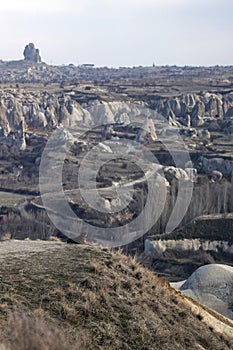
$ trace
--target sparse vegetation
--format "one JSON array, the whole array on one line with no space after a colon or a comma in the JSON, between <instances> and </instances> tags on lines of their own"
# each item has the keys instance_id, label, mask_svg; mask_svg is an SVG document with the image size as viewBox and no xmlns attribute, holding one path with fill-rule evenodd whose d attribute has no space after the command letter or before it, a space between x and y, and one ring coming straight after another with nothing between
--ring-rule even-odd
<instances>
[{"instance_id":1,"label":"sparse vegetation","mask_svg":"<svg viewBox=\"0 0 233 350\"><path fill-rule=\"evenodd\" d=\"M19 350L76 349L82 349L141 350L196 349L200 346L207 346L210 350L231 349L232 341L218 334L192 313L181 297L179 293L169 287L168 283L158 277L152 272L141 267L133 258L125 256L120 252L114 252L86 246L67 246L62 249L57 249L26 255L12 259L5 257L0 266L1 285L0 294L0 324L2 331L1 343L5 345L7 350Z\"/></svg>"},{"instance_id":2,"label":"sparse vegetation","mask_svg":"<svg viewBox=\"0 0 233 350\"><path fill-rule=\"evenodd\" d=\"M28 315L18 310L9 314L7 321L7 325L4 333L1 337L1 342L0 349L3 350L61 350L85 350L84 346L77 343L73 346L67 340L64 333L59 327L53 326L47 322L40 316Z\"/></svg>"}]
</instances>

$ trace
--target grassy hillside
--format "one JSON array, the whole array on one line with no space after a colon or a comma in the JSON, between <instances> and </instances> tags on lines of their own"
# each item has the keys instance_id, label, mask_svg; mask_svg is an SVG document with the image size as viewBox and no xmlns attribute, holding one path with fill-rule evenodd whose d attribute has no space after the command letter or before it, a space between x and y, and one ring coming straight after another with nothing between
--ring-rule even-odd
<instances>
[{"instance_id":1,"label":"grassy hillside","mask_svg":"<svg viewBox=\"0 0 233 350\"><path fill-rule=\"evenodd\" d=\"M168 283L154 275L151 271L144 269L132 258L107 250L85 246L69 246L64 244L63 249L56 249L31 253L26 252L21 256L17 254L0 258L0 312L1 342L6 345L8 349L26 350L69 349L96 350L101 349L110 350L153 350L157 349L166 350L204 349L223 350L232 349L233 341L217 333L203 322L201 315L192 313L190 307L182 301L179 293L169 287Z\"/></svg>"}]
</instances>

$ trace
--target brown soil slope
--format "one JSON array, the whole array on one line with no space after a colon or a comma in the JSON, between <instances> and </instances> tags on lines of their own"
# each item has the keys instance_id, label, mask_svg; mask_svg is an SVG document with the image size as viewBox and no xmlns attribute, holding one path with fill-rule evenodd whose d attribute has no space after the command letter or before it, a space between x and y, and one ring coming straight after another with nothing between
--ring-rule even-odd
<instances>
[{"instance_id":1,"label":"brown soil slope","mask_svg":"<svg viewBox=\"0 0 233 350\"><path fill-rule=\"evenodd\" d=\"M56 248L43 251L26 252L22 255L14 253L1 259L0 270L0 323L3 335L6 328L7 316L10 309L19 308L26 313L36 315L63 332L71 344L79 344L73 349L78 349L82 341L82 349L140 350L201 349L225 350L233 348L233 340L217 333L213 327L203 322L203 315L197 310L191 311L190 305L180 293L169 287L168 283L154 275L151 271L143 268L132 258L107 250L78 245L70 246L63 244L63 249Z\"/></svg>"}]
</instances>

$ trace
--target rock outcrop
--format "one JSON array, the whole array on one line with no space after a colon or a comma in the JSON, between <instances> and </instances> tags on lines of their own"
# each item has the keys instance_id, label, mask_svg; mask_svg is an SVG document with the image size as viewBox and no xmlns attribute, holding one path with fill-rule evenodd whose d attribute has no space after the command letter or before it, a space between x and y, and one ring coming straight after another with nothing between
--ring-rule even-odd
<instances>
[{"instance_id":1,"label":"rock outcrop","mask_svg":"<svg viewBox=\"0 0 233 350\"><path fill-rule=\"evenodd\" d=\"M7 145L10 141L9 135L14 139L20 139L21 148L26 147L23 138L23 134L28 128L32 129L49 127L56 127L61 124L65 127L72 127L81 123L85 126L100 126L117 123L127 125L131 124L134 125L141 124L142 128L137 137L138 140L156 141L158 135L167 137L175 132L177 134L179 129L181 134L190 137L200 137L206 140L210 140L211 136L210 131L210 126L207 122L207 118L212 118L214 123L219 124L218 127L224 129L224 125L231 121L229 117L229 112L233 107L233 99L232 94L225 95L223 103L223 97L219 95L207 94L189 94L168 100L161 97L152 110L143 102L137 103L131 103L125 100L111 102L103 101L97 99L80 104L77 96L62 92L32 91L31 92L18 89L5 89L0 92L0 142L3 138L8 137ZM214 109L207 109L212 107L216 109L222 106L222 112L218 110L219 117L212 117ZM230 169L223 170L215 167L213 170L217 170L222 172L224 176L232 174ZM193 125L199 126L206 122L202 131L193 127ZM227 100L228 109L223 109L224 104ZM230 129L230 126L225 126L227 133ZM169 128L169 124L177 128ZM108 133L108 137L113 136Z\"/></svg>"},{"instance_id":2,"label":"rock outcrop","mask_svg":"<svg viewBox=\"0 0 233 350\"><path fill-rule=\"evenodd\" d=\"M152 119L153 118L145 118L145 121L143 126L139 131L138 135L136 137L136 141L143 142L148 141L148 142L157 140L157 136L154 123Z\"/></svg>"},{"instance_id":3,"label":"rock outcrop","mask_svg":"<svg viewBox=\"0 0 233 350\"><path fill-rule=\"evenodd\" d=\"M29 43L25 48L23 53L24 57L25 60L28 61L36 63L40 63L41 61L41 57L39 53L39 49L36 49L34 44L33 43Z\"/></svg>"},{"instance_id":4,"label":"rock outcrop","mask_svg":"<svg viewBox=\"0 0 233 350\"><path fill-rule=\"evenodd\" d=\"M181 285L179 289L189 296L195 299L227 317L233 319L232 305L233 299L232 300L233 282L233 267L225 265L215 264L209 264L198 269L183 283Z\"/></svg>"},{"instance_id":5,"label":"rock outcrop","mask_svg":"<svg viewBox=\"0 0 233 350\"><path fill-rule=\"evenodd\" d=\"M199 162L199 171L203 173L209 175L213 174L213 172L220 172L223 176L227 177L231 177L233 168L233 164L231 160L220 158L216 158L218 157L208 159L208 158L201 156ZM218 177L217 173L216 176Z\"/></svg>"},{"instance_id":6,"label":"rock outcrop","mask_svg":"<svg viewBox=\"0 0 233 350\"><path fill-rule=\"evenodd\" d=\"M225 118L229 119L233 116L232 111L232 94L226 95L205 93L192 93L179 96L172 99L166 99L168 98L161 99L156 103L155 108L156 110L169 120L170 120L172 124L179 122L183 125L188 126L198 127L203 125L207 119L212 119L212 120Z\"/></svg>"}]
</instances>

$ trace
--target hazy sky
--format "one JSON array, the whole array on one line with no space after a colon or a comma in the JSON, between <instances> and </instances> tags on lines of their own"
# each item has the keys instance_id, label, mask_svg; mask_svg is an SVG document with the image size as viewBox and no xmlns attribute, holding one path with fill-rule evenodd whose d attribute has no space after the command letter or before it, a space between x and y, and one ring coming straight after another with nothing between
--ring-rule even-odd
<instances>
[{"instance_id":1,"label":"hazy sky","mask_svg":"<svg viewBox=\"0 0 233 350\"><path fill-rule=\"evenodd\" d=\"M1 0L0 11L0 28L1 32L0 59L6 60L22 58L22 53L25 45L32 41L40 51L43 61L54 64L72 63L76 64L92 62L99 66L120 66L149 65L153 63L161 65L171 64L182 65L233 65L233 0L227 0L88 0Z\"/></svg>"}]
</instances>

